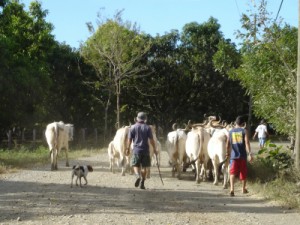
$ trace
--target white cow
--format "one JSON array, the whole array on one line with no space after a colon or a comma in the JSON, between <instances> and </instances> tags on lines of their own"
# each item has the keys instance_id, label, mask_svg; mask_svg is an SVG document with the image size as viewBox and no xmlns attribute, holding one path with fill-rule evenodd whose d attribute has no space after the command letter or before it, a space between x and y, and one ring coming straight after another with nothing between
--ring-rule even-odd
<instances>
[{"instance_id":1,"label":"white cow","mask_svg":"<svg viewBox=\"0 0 300 225\"><path fill-rule=\"evenodd\" d=\"M69 145L69 141L73 141L73 132L74 128L72 124L65 124L61 121L59 122L54 122L47 125L45 133L46 140L48 144L50 152L51 158L51 170L57 170L57 161L58 155L63 148L65 149L66 159L66 166L69 166L68 155Z\"/></svg>"},{"instance_id":2,"label":"white cow","mask_svg":"<svg viewBox=\"0 0 300 225\"><path fill-rule=\"evenodd\" d=\"M224 128L222 129L215 129L215 130L211 138L208 143L208 153L210 158L211 158L214 170L214 185L218 185L219 173L219 167L220 163L225 161L226 157L226 141L229 135L228 129ZM227 160L222 166L222 171L224 180L223 183L223 188L226 190L229 179L228 171L228 167L229 161Z\"/></svg>"},{"instance_id":3,"label":"white cow","mask_svg":"<svg viewBox=\"0 0 300 225\"><path fill-rule=\"evenodd\" d=\"M161 158L161 144L157 139L156 144L157 156L157 160L156 158L154 154L153 153L152 160L152 166L156 166L158 162L159 167L160 166Z\"/></svg>"},{"instance_id":4,"label":"white cow","mask_svg":"<svg viewBox=\"0 0 300 225\"><path fill-rule=\"evenodd\" d=\"M120 156L119 152L118 152L115 150L113 141L111 141L108 146L108 156L110 164L110 168L109 166L110 171L114 173L114 167L115 163L119 168L119 162Z\"/></svg>"},{"instance_id":5,"label":"white cow","mask_svg":"<svg viewBox=\"0 0 300 225\"><path fill-rule=\"evenodd\" d=\"M131 126L126 126L118 129L114 138L112 142L111 147L113 147L113 154L118 160L118 165L121 165L122 167L121 175L124 176L125 176L125 171L128 170L129 170L130 162L130 156L126 155L126 151L128 143L128 135L130 127Z\"/></svg>"},{"instance_id":6,"label":"white cow","mask_svg":"<svg viewBox=\"0 0 300 225\"><path fill-rule=\"evenodd\" d=\"M187 139L186 130L184 129L178 129L168 133L167 138L166 145L169 156L169 163L171 164L172 168L172 177L175 177L175 171L177 171L177 178L181 180L181 172L183 168L183 164L185 160L186 156L185 149L186 137Z\"/></svg>"},{"instance_id":7,"label":"white cow","mask_svg":"<svg viewBox=\"0 0 300 225\"><path fill-rule=\"evenodd\" d=\"M190 162L194 162L195 164L196 179L196 183L200 183L201 177L204 182L207 178L206 169L207 171L207 164L209 160L209 158L207 150L207 145L210 138L210 135L205 128L201 127L193 127L191 131L187 134L186 147L185 145L186 150L186 153L190 160Z\"/></svg>"}]
</instances>

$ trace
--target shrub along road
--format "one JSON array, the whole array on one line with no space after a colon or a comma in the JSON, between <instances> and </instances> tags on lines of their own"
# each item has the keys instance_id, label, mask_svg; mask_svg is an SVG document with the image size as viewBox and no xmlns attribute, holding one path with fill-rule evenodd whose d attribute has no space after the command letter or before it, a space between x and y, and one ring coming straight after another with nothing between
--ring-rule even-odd
<instances>
[{"instance_id":1,"label":"shrub along road","mask_svg":"<svg viewBox=\"0 0 300 225\"><path fill-rule=\"evenodd\" d=\"M70 161L71 165L79 164L89 164L94 167L94 171L88 174L88 186L70 188L71 178L71 169L64 166L65 162L63 158L59 163L59 171L50 171L50 158L47 165L10 174L1 174L0 179L0 224L76 224L80 225L85 224L156 224L170 225L195 224L226 224L231 223L243 225L249 224L285 224L294 225L299 224L300 218L299 212L281 207L272 202L266 201L254 194L249 186L249 194L242 194L238 183L235 197L229 197L229 190L223 190L221 183L216 187L210 181L197 184L193 181L193 175L190 169L184 174L182 181L171 177L170 168L167 163L168 157L166 152L162 152L162 162L161 169L164 185L162 185L156 166L152 168L152 177L145 182L146 190L142 190L134 187L134 176L128 174L122 177L119 171L113 174L108 169L108 158L105 150L94 156Z\"/></svg>"}]
</instances>

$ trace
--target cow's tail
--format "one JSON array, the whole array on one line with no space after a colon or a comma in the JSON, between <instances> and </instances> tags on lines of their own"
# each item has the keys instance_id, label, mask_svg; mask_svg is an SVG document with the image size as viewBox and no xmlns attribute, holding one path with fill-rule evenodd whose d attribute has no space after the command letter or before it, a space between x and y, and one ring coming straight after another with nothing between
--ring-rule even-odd
<instances>
[{"instance_id":1,"label":"cow's tail","mask_svg":"<svg viewBox=\"0 0 300 225\"><path fill-rule=\"evenodd\" d=\"M125 129L125 131L122 137L123 141L122 139L123 145L122 143L122 148L125 148L121 150L122 153L120 155L121 159L121 163L120 161L122 167L126 166L125 165L126 150L128 146L129 148L131 147L126 145L128 145L128 139L129 127L126 126L124 129Z\"/></svg>"},{"instance_id":2,"label":"cow's tail","mask_svg":"<svg viewBox=\"0 0 300 225\"><path fill-rule=\"evenodd\" d=\"M58 123L55 123L55 125L53 129L54 135L54 146L56 149L58 144L59 130Z\"/></svg>"},{"instance_id":3,"label":"cow's tail","mask_svg":"<svg viewBox=\"0 0 300 225\"><path fill-rule=\"evenodd\" d=\"M226 164L229 159L229 156L226 156L225 160L219 163L218 170L219 174L223 173L222 172L222 167L225 162Z\"/></svg>"},{"instance_id":4,"label":"cow's tail","mask_svg":"<svg viewBox=\"0 0 300 225\"><path fill-rule=\"evenodd\" d=\"M179 136L178 131L176 131L175 142L175 150L176 154L179 154Z\"/></svg>"},{"instance_id":5,"label":"cow's tail","mask_svg":"<svg viewBox=\"0 0 300 225\"><path fill-rule=\"evenodd\" d=\"M195 163L200 157L200 155L202 151L204 140L204 135L199 135L202 133L200 131L200 134L198 132L199 142L199 148L198 155L194 158L195 159L191 161L186 165L188 166Z\"/></svg>"}]
</instances>

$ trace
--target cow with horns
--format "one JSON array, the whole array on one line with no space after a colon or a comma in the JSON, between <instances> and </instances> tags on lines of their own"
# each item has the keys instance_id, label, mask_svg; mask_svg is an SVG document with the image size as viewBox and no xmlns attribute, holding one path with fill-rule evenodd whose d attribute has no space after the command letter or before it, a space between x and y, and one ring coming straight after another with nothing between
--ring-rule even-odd
<instances>
[{"instance_id":1,"label":"cow with horns","mask_svg":"<svg viewBox=\"0 0 300 225\"><path fill-rule=\"evenodd\" d=\"M194 124L188 123L191 130L187 135L186 146L186 153L189 159L189 164L193 164L195 171L195 179L197 183L200 183L200 180L206 181L208 177L207 174L207 170L209 170L209 177L212 177L212 173L211 162L210 158L208 154L208 143L211 137L215 131L217 126L221 125L221 117L218 121L215 116L205 116L205 119L203 123L198 123Z\"/></svg>"},{"instance_id":2,"label":"cow with horns","mask_svg":"<svg viewBox=\"0 0 300 225\"><path fill-rule=\"evenodd\" d=\"M206 171L209 158L208 156L207 149L207 145L210 138L210 135L208 131L203 127L198 125L192 125L192 129L187 135L186 143L185 147L186 149L186 153L190 161L190 164L194 164L195 168L196 183L200 183L201 178L203 179L201 180L206 180L207 176Z\"/></svg>"},{"instance_id":3,"label":"cow with horns","mask_svg":"<svg viewBox=\"0 0 300 225\"><path fill-rule=\"evenodd\" d=\"M167 136L166 145L169 156L169 162L172 167L172 177L175 177L175 173L177 170L177 178L181 180L181 173L183 169L183 165L186 159L185 145L187 137L186 133L190 130L189 129L187 125L185 129L177 129L177 128L176 124L173 124L172 129L173 127L173 131L169 132Z\"/></svg>"},{"instance_id":4,"label":"cow with horns","mask_svg":"<svg viewBox=\"0 0 300 225\"><path fill-rule=\"evenodd\" d=\"M226 190L229 179L229 175L228 170L229 162L226 158L226 142L228 138L230 129L234 128L233 127L233 124L219 124L218 126L212 125L211 125L214 129L214 131L208 143L207 150L208 148L208 154L212 162L214 170L214 185L217 185L220 174L221 170L223 174L223 188Z\"/></svg>"}]
</instances>

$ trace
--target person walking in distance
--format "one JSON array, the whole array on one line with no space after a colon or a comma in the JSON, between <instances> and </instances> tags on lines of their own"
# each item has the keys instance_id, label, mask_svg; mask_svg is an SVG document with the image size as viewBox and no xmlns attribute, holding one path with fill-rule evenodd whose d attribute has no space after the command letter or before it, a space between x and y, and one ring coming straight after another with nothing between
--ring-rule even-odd
<instances>
[{"instance_id":1,"label":"person walking in distance","mask_svg":"<svg viewBox=\"0 0 300 225\"><path fill-rule=\"evenodd\" d=\"M245 123L244 117L238 116L235 122L235 126L229 133L229 137L226 144L227 150L227 157L230 157L230 196L234 196L234 188L235 176L239 176L239 178L242 182L242 193L249 193L246 187L247 171L247 152L249 155L249 161L252 162L253 158L251 151L249 138L247 131L244 127Z\"/></svg>"},{"instance_id":2,"label":"person walking in distance","mask_svg":"<svg viewBox=\"0 0 300 225\"><path fill-rule=\"evenodd\" d=\"M258 135L259 145L260 149L261 149L265 146L266 140L266 139L269 135L267 129L266 123L264 119L262 119L260 123L256 129L254 134L253 136L253 140L255 139L256 135Z\"/></svg>"},{"instance_id":3,"label":"person walking in distance","mask_svg":"<svg viewBox=\"0 0 300 225\"><path fill-rule=\"evenodd\" d=\"M135 187L139 187L142 189L146 189L144 184L146 179L147 168L151 166L151 163L148 140L150 140L150 144L152 145L154 150L154 154L157 154L156 146L153 137L151 128L146 124L147 116L145 112L139 112L136 119L137 119L136 123L131 127L128 136L128 146L126 154L129 156L131 143L133 143L133 152L131 162L136 178Z\"/></svg>"}]
</instances>

